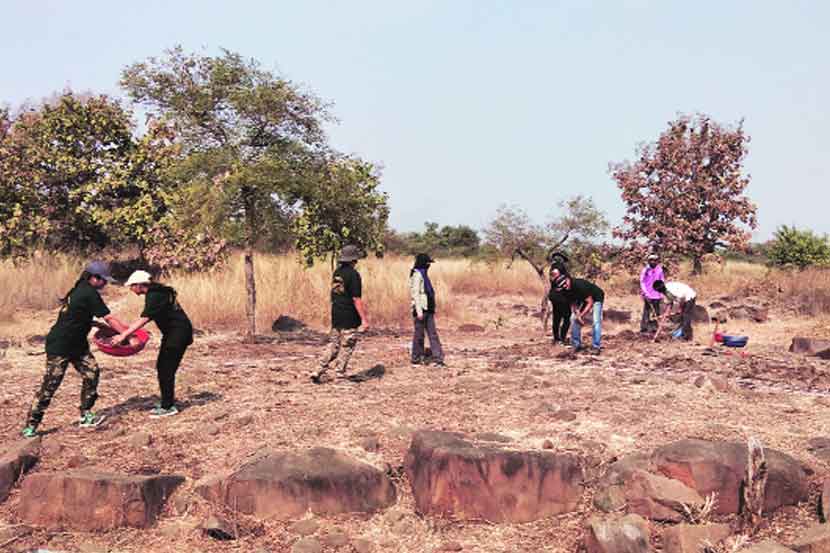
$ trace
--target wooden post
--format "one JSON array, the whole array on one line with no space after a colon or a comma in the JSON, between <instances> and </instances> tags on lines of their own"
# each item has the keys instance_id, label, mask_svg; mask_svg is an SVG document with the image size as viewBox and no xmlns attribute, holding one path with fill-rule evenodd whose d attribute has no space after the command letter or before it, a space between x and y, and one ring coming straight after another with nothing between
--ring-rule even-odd
<instances>
[{"instance_id":1,"label":"wooden post","mask_svg":"<svg viewBox=\"0 0 830 553\"><path fill-rule=\"evenodd\" d=\"M768 469L762 444L758 439L751 437L748 441L748 455L746 473L743 491L743 497L744 503L741 515L745 531L752 533L756 530L762 519L765 499L765 488L768 476Z\"/></svg>"}]
</instances>

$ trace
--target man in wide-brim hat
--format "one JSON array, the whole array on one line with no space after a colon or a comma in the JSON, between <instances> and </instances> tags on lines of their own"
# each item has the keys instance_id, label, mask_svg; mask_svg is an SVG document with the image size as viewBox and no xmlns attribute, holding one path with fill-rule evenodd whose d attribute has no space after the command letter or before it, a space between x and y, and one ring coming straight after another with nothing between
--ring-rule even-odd
<instances>
[{"instance_id":1,"label":"man in wide-brim hat","mask_svg":"<svg viewBox=\"0 0 830 553\"><path fill-rule=\"evenodd\" d=\"M329 339L329 352L321 359L319 370L311 374L311 380L316 383L321 383L325 374L330 368L332 363L336 363L335 371L339 377L345 377L349 361L357 345L360 334L368 328L368 320L365 306L362 300L362 282L361 277L355 266L364 255L360 248L354 245L343 246L338 259L339 265L333 275L331 285L331 321L332 327Z\"/></svg>"}]
</instances>

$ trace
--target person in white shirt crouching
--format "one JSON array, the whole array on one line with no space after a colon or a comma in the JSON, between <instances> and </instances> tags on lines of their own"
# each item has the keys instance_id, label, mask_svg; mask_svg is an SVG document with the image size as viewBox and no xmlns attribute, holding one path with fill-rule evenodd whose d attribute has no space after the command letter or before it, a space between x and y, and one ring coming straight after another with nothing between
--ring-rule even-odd
<instances>
[{"instance_id":1,"label":"person in white shirt crouching","mask_svg":"<svg viewBox=\"0 0 830 553\"><path fill-rule=\"evenodd\" d=\"M668 318L672 313L680 313L682 318L681 326L683 339L689 341L693 339L693 314L696 303L696 291L686 284L676 281L665 282L661 280L656 280L653 285L653 289L663 295L666 302L668 304L664 314L664 320Z\"/></svg>"}]
</instances>

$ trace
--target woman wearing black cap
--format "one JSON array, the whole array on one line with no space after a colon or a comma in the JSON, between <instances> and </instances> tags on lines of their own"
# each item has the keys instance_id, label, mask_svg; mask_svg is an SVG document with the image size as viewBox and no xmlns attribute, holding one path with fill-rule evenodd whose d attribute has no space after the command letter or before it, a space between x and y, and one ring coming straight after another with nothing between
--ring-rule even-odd
<instances>
[{"instance_id":1,"label":"woman wearing black cap","mask_svg":"<svg viewBox=\"0 0 830 553\"><path fill-rule=\"evenodd\" d=\"M555 346L558 343L565 345L571 320L571 306L569 300L562 291L556 289L560 286L567 276L567 272L563 264L554 261L549 270L550 286L548 297L551 303L553 311L552 342Z\"/></svg>"},{"instance_id":2,"label":"woman wearing black cap","mask_svg":"<svg viewBox=\"0 0 830 553\"><path fill-rule=\"evenodd\" d=\"M22 433L24 437L31 438L36 436L36 430L62 381L69 364L73 365L82 377L79 426L84 427L96 427L105 417L94 414L91 410L98 396L97 392L100 370L95 359L91 354L87 338L95 317L102 318L112 327L119 331L126 329L126 325L111 313L98 293L107 283L112 281L109 265L101 261L93 261L87 266L74 286L62 299L58 318L46 338L46 372L27 417L27 424Z\"/></svg>"},{"instance_id":3,"label":"woman wearing black cap","mask_svg":"<svg viewBox=\"0 0 830 553\"><path fill-rule=\"evenodd\" d=\"M415 256L414 266L410 272L410 288L414 326L414 331L411 355L411 364L420 364L424 362L424 353L425 332L428 336L433 360L435 365L439 367L444 367L444 356L440 340L435 323L435 311L436 305L434 288L428 275L429 265L435 261L428 255L423 252Z\"/></svg>"}]
</instances>

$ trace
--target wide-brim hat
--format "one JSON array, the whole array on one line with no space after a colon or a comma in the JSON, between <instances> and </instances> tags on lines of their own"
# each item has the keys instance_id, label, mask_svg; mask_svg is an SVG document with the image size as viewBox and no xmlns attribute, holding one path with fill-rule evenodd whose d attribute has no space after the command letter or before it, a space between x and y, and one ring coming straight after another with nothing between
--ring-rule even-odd
<instances>
[{"instance_id":1,"label":"wide-brim hat","mask_svg":"<svg viewBox=\"0 0 830 553\"><path fill-rule=\"evenodd\" d=\"M343 247L339 256L339 262L343 263L348 262L357 261L363 257L363 253L358 246L352 245L348 245Z\"/></svg>"},{"instance_id":2,"label":"wide-brim hat","mask_svg":"<svg viewBox=\"0 0 830 553\"><path fill-rule=\"evenodd\" d=\"M141 270L137 270L132 273L124 285L128 287L133 285L142 284L151 284L152 278L149 272Z\"/></svg>"}]
</instances>

